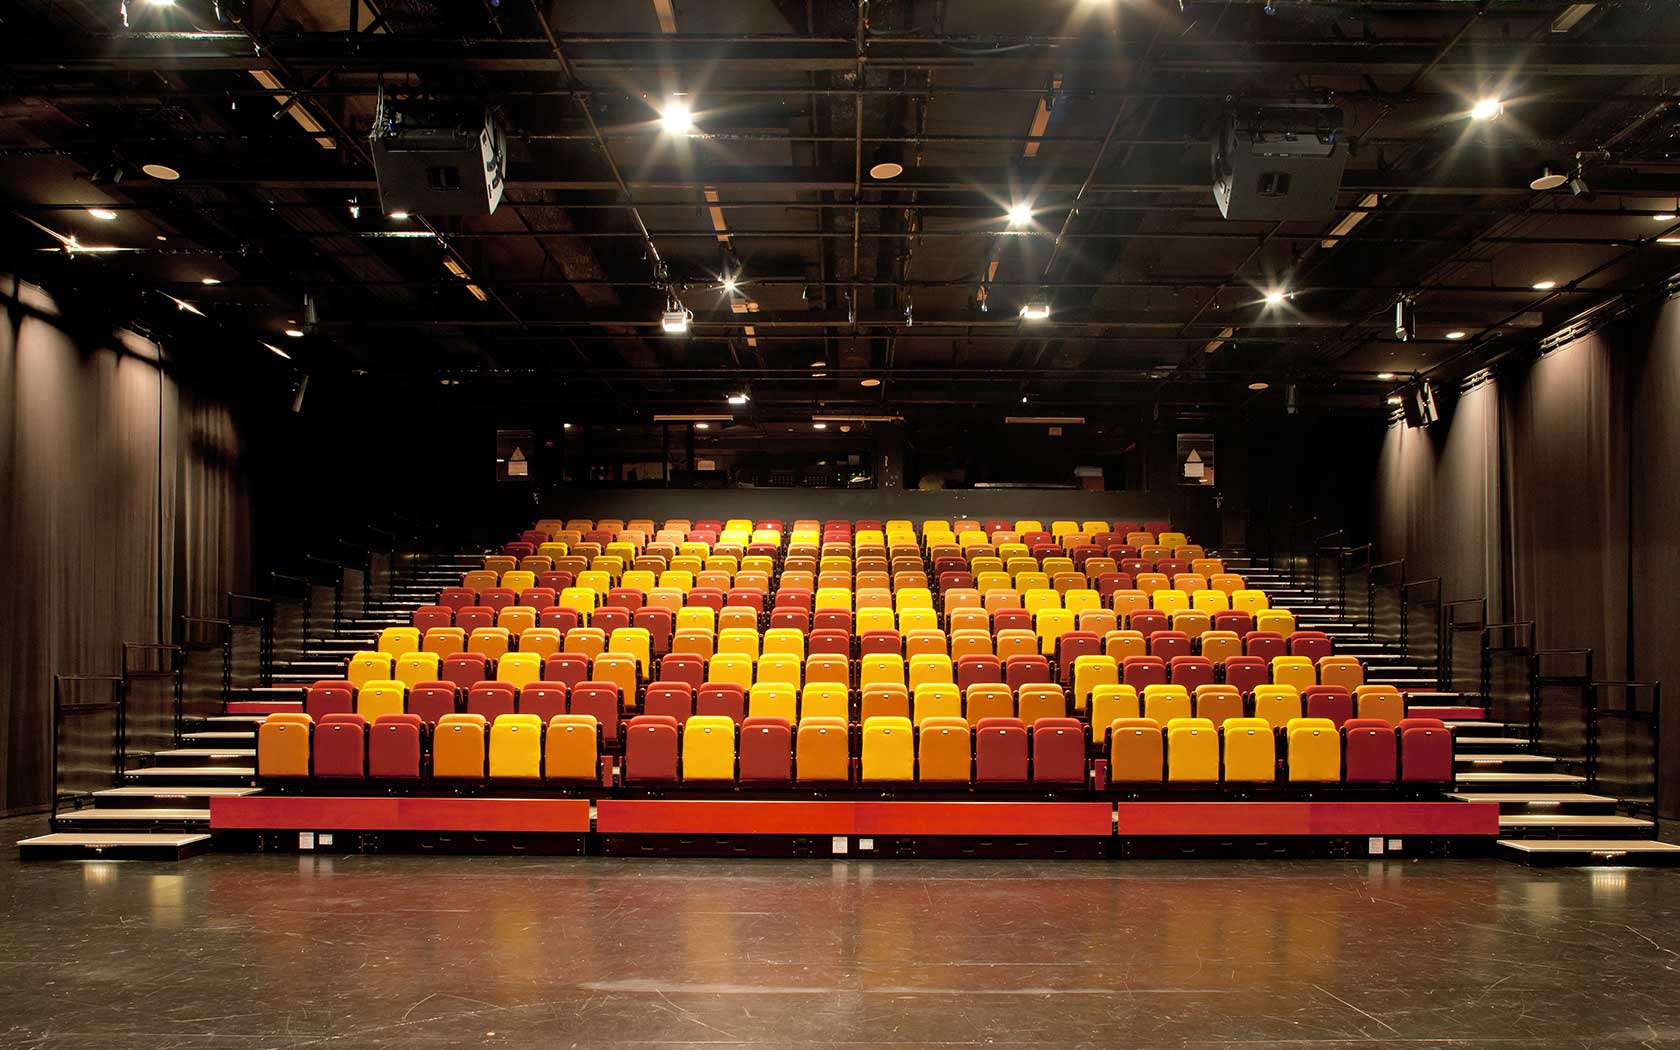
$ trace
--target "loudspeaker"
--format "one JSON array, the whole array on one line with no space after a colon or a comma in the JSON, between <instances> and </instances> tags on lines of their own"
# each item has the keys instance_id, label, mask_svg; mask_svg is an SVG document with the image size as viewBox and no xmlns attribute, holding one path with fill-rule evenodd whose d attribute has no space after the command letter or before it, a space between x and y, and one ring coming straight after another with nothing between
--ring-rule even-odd
<instances>
[{"instance_id":1,"label":"loudspeaker","mask_svg":"<svg viewBox=\"0 0 1680 1050\"><path fill-rule=\"evenodd\" d=\"M1223 217L1238 220L1323 220L1331 217L1348 152L1341 138L1345 118L1341 109L1333 105L1284 103L1246 104L1239 102L1227 110L1212 151L1213 192Z\"/></svg>"},{"instance_id":2,"label":"loudspeaker","mask_svg":"<svg viewBox=\"0 0 1680 1050\"><path fill-rule=\"evenodd\" d=\"M416 101L392 102L381 96L369 140L383 210L387 213L402 211L435 215L493 214L504 192L506 165L506 137L491 111L484 109L469 110Z\"/></svg>"},{"instance_id":3,"label":"loudspeaker","mask_svg":"<svg viewBox=\"0 0 1680 1050\"><path fill-rule=\"evenodd\" d=\"M1402 406L1404 419L1407 427L1418 428L1426 427L1437 421L1439 417L1435 402L1432 384L1425 379L1409 386L1402 396Z\"/></svg>"}]
</instances>

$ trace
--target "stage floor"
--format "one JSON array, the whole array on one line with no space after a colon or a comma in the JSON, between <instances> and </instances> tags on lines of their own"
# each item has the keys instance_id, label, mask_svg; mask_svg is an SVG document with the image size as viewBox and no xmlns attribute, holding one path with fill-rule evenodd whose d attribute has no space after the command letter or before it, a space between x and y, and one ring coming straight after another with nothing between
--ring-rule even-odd
<instances>
[{"instance_id":1,"label":"stage floor","mask_svg":"<svg viewBox=\"0 0 1680 1050\"><path fill-rule=\"evenodd\" d=\"M1499 860L900 861L661 860L479 856L209 854L183 862L22 863L0 850L0 886L6 946L0 1045L46 1050L181 1047L225 1048L664 1047L1251 1047L1680 1047L1680 1008L1672 994L1680 932L1680 873L1653 869L1531 870ZM43 829L42 817L0 822L9 842Z\"/></svg>"}]
</instances>

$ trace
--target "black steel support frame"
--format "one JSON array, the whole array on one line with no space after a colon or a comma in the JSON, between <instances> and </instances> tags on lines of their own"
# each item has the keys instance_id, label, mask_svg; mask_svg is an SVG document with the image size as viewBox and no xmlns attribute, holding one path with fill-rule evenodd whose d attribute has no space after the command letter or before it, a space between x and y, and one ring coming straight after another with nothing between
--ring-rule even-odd
<instances>
[{"instance_id":1,"label":"black steel support frame","mask_svg":"<svg viewBox=\"0 0 1680 1050\"><path fill-rule=\"evenodd\" d=\"M115 725L112 744L112 786L118 784L126 764L126 736L123 725L125 710L121 675L58 674L54 673L52 688L52 715L50 724L51 780L51 818L56 822L61 804L66 801L81 802L80 794L67 798L59 789L60 722L63 717L84 715L103 710L112 711ZM112 700L90 703L70 703L66 701L64 685L71 682L102 682L111 685Z\"/></svg>"},{"instance_id":2,"label":"black steel support frame","mask_svg":"<svg viewBox=\"0 0 1680 1050\"><path fill-rule=\"evenodd\" d=\"M1632 812L1672 818L1673 813L1662 813L1660 805L1659 794L1661 786L1661 682L1647 682L1602 680L1592 682L1588 691L1589 709L1587 743L1587 773L1590 789L1600 791L1601 736L1600 723L1604 717L1613 717L1644 722L1651 738L1651 788L1649 801L1619 797L1619 801ZM1622 707L1609 707L1604 702L1606 690L1621 695L1625 701ZM1634 697L1642 693L1650 696L1649 710L1642 709L1635 704Z\"/></svg>"}]
</instances>

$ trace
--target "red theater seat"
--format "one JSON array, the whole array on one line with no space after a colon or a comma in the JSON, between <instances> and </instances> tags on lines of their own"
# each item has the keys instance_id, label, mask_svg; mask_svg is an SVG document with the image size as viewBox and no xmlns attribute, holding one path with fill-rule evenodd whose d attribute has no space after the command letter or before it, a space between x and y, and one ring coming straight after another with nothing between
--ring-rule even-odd
<instances>
[{"instance_id":1,"label":"red theater seat","mask_svg":"<svg viewBox=\"0 0 1680 1050\"><path fill-rule=\"evenodd\" d=\"M793 740L791 724L785 719L759 716L746 719L741 725L738 747L739 779L741 783L788 785L792 784L793 764Z\"/></svg>"},{"instance_id":2,"label":"red theater seat","mask_svg":"<svg viewBox=\"0 0 1680 1050\"><path fill-rule=\"evenodd\" d=\"M739 684L718 682L703 684L697 689L694 714L699 715L728 716L739 725L745 718L746 692Z\"/></svg>"},{"instance_id":3,"label":"red theater seat","mask_svg":"<svg viewBox=\"0 0 1680 1050\"><path fill-rule=\"evenodd\" d=\"M574 585L574 575L571 571L559 570L552 570L538 573L536 579L536 583L538 587L552 590L557 594L566 588Z\"/></svg>"},{"instance_id":4,"label":"red theater seat","mask_svg":"<svg viewBox=\"0 0 1680 1050\"><path fill-rule=\"evenodd\" d=\"M487 722L493 722L499 715L516 713L517 689L511 682L481 681L471 686L467 692L465 713L482 715Z\"/></svg>"},{"instance_id":5,"label":"red theater seat","mask_svg":"<svg viewBox=\"0 0 1680 1050\"><path fill-rule=\"evenodd\" d=\"M466 634L470 635L473 630L482 627L495 626L496 609L485 605L471 605L457 609L455 616L455 625L463 629Z\"/></svg>"},{"instance_id":6,"label":"red theater seat","mask_svg":"<svg viewBox=\"0 0 1680 1050\"><path fill-rule=\"evenodd\" d=\"M415 779L420 778L423 722L418 715L406 714L382 714L376 720L367 737L367 773L370 778Z\"/></svg>"},{"instance_id":7,"label":"red theater seat","mask_svg":"<svg viewBox=\"0 0 1680 1050\"><path fill-rule=\"evenodd\" d=\"M1095 632L1080 630L1065 631L1057 638L1056 645L1058 676L1061 684L1071 687L1075 660L1081 656L1095 656L1103 654L1102 637Z\"/></svg>"},{"instance_id":8,"label":"red theater seat","mask_svg":"<svg viewBox=\"0 0 1680 1050\"><path fill-rule=\"evenodd\" d=\"M355 709L355 686L348 681L325 680L314 683L306 690L304 712L318 722L325 716L336 713L352 713Z\"/></svg>"},{"instance_id":9,"label":"red theater seat","mask_svg":"<svg viewBox=\"0 0 1680 1050\"><path fill-rule=\"evenodd\" d=\"M589 658L581 653L556 653L545 657L543 663L542 680L564 684L568 689L589 678Z\"/></svg>"},{"instance_id":10,"label":"red theater seat","mask_svg":"<svg viewBox=\"0 0 1680 1050\"><path fill-rule=\"evenodd\" d=\"M1214 613L1212 619L1213 630L1228 631L1238 634L1239 638L1244 637L1253 630L1253 617L1249 612L1228 610Z\"/></svg>"},{"instance_id":11,"label":"red theater seat","mask_svg":"<svg viewBox=\"0 0 1680 1050\"><path fill-rule=\"evenodd\" d=\"M448 606L439 604L420 606L412 613L411 624L423 633L427 630L436 627L447 627L453 625L453 610Z\"/></svg>"},{"instance_id":12,"label":"red theater seat","mask_svg":"<svg viewBox=\"0 0 1680 1050\"><path fill-rule=\"evenodd\" d=\"M1223 666L1226 684L1234 686L1245 696L1249 695L1257 685L1270 683L1269 663L1265 660L1255 656L1234 656L1226 659Z\"/></svg>"},{"instance_id":13,"label":"red theater seat","mask_svg":"<svg viewBox=\"0 0 1680 1050\"><path fill-rule=\"evenodd\" d=\"M441 590L439 596L439 604L456 611L477 604L477 595L475 589L464 587L446 587Z\"/></svg>"},{"instance_id":14,"label":"red theater seat","mask_svg":"<svg viewBox=\"0 0 1680 1050\"><path fill-rule=\"evenodd\" d=\"M1345 780L1350 783L1391 783L1396 779L1397 759L1395 729L1382 719L1350 719L1343 724L1345 747Z\"/></svg>"},{"instance_id":15,"label":"red theater seat","mask_svg":"<svg viewBox=\"0 0 1680 1050\"><path fill-rule=\"evenodd\" d=\"M809 635L811 618L808 610L790 607L777 607L772 610L769 617L769 628L793 628Z\"/></svg>"},{"instance_id":16,"label":"red theater seat","mask_svg":"<svg viewBox=\"0 0 1680 1050\"><path fill-rule=\"evenodd\" d=\"M980 654L960 656L955 663L955 672L956 684L965 691L971 685L981 683L1000 683L1004 682L1002 664L996 657Z\"/></svg>"},{"instance_id":17,"label":"red theater seat","mask_svg":"<svg viewBox=\"0 0 1680 1050\"><path fill-rule=\"evenodd\" d=\"M590 715L596 718L601 730L603 742L616 742L619 738L620 693L617 686L609 682L584 681L571 688L568 705L568 714Z\"/></svg>"},{"instance_id":18,"label":"red theater seat","mask_svg":"<svg viewBox=\"0 0 1680 1050\"><path fill-rule=\"evenodd\" d=\"M1275 632L1250 630L1243 638L1245 655L1259 657L1269 665L1272 659L1278 656L1287 655L1285 642L1282 636Z\"/></svg>"},{"instance_id":19,"label":"red theater seat","mask_svg":"<svg viewBox=\"0 0 1680 1050\"><path fill-rule=\"evenodd\" d=\"M1215 684L1215 670L1211 661L1202 656L1174 656L1169 663L1170 679L1173 684L1185 686L1192 694L1199 686Z\"/></svg>"},{"instance_id":20,"label":"red theater seat","mask_svg":"<svg viewBox=\"0 0 1680 1050\"><path fill-rule=\"evenodd\" d=\"M1190 639L1184 632L1172 630L1159 630L1147 635L1150 655L1168 662L1180 657L1190 656L1192 649Z\"/></svg>"},{"instance_id":21,"label":"red theater seat","mask_svg":"<svg viewBox=\"0 0 1680 1050\"><path fill-rule=\"evenodd\" d=\"M1289 655L1306 656L1315 663L1326 656L1332 655L1332 642L1328 635L1321 632L1297 630L1290 635L1287 641Z\"/></svg>"},{"instance_id":22,"label":"red theater seat","mask_svg":"<svg viewBox=\"0 0 1680 1050\"><path fill-rule=\"evenodd\" d=\"M646 688L642 706L643 713L649 715L661 715L674 718L682 726L693 713L694 699L694 688L686 682L660 681L649 684Z\"/></svg>"},{"instance_id":23,"label":"red theater seat","mask_svg":"<svg viewBox=\"0 0 1680 1050\"><path fill-rule=\"evenodd\" d=\"M366 721L359 715L348 713L331 713L322 718L314 733L312 749L313 776L323 778L362 778L366 776Z\"/></svg>"},{"instance_id":24,"label":"red theater seat","mask_svg":"<svg viewBox=\"0 0 1680 1050\"><path fill-rule=\"evenodd\" d=\"M849 657L851 653L851 637L847 631L836 629L819 629L811 632L807 640L807 655L828 655Z\"/></svg>"},{"instance_id":25,"label":"red theater seat","mask_svg":"<svg viewBox=\"0 0 1680 1050\"><path fill-rule=\"evenodd\" d=\"M657 783L674 783L678 778L679 727L675 719L663 716L640 715L629 720L624 727L625 739L622 772L623 781L627 784L648 782Z\"/></svg>"},{"instance_id":26,"label":"red theater seat","mask_svg":"<svg viewBox=\"0 0 1680 1050\"><path fill-rule=\"evenodd\" d=\"M623 609L633 614L643 606L643 593L635 588L619 587L610 589L603 604L609 606Z\"/></svg>"},{"instance_id":27,"label":"red theater seat","mask_svg":"<svg viewBox=\"0 0 1680 1050\"><path fill-rule=\"evenodd\" d=\"M662 657L659 664L659 681L687 683L691 688L698 689L705 680L705 659L694 653L673 653Z\"/></svg>"},{"instance_id":28,"label":"red theater seat","mask_svg":"<svg viewBox=\"0 0 1680 1050\"><path fill-rule=\"evenodd\" d=\"M976 726L975 741L976 765L976 784L982 786L1009 786L1025 784L1029 778L1029 739L1026 727L1021 720L1014 718L982 718Z\"/></svg>"},{"instance_id":29,"label":"red theater seat","mask_svg":"<svg viewBox=\"0 0 1680 1050\"><path fill-rule=\"evenodd\" d=\"M991 628L994 635L1004 630L1026 630L1031 631L1033 628L1032 613L1024 608L1006 608L991 611Z\"/></svg>"},{"instance_id":30,"label":"red theater seat","mask_svg":"<svg viewBox=\"0 0 1680 1050\"><path fill-rule=\"evenodd\" d=\"M538 610L539 614L543 610L554 606L557 599L557 592L552 588L538 586L524 589L519 594L518 604L527 607Z\"/></svg>"},{"instance_id":31,"label":"red theater seat","mask_svg":"<svg viewBox=\"0 0 1680 1050\"><path fill-rule=\"evenodd\" d=\"M606 633L609 637L614 630L629 627L631 623L631 613L627 610L616 607L604 607L595 610L591 615L590 626Z\"/></svg>"},{"instance_id":32,"label":"red theater seat","mask_svg":"<svg viewBox=\"0 0 1680 1050\"><path fill-rule=\"evenodd\" d=\"M1159 657L1152 656L1132 656L1124 658L1122 665L1122 682L1132 686L1141 692L1148 685L1167 683L1167 669L1165 661Z\"/></svg>"},{"instance_id":33,"label":"red theater seat","mask_svg":"<svg viewBox=\"0 0 1680 1050\"><path fill-rule=\"evenodd\" d=\"M1018 689L1023 685L1039 683L1048 683L1052 682L1049 663L1045 657L1036 655L1018 655L1009 657L1005 663L1004 669L1005 681L1011 689Z\"/></svg>"},{"instance_id":34,"label":"red theater seat","mask_svg":"<svg viewBox=\"0 0 1680 1050\"><path fill-rule=\"evenodd\" d=\"M1060 784L1080 786L1085 785L1085 766L1086 746L1083 724L1075 718L1038 718L1032 728L1032 781L1036 784Z\"/></svg>"},{"instance_id":35,"label":"red theater seat","mask_svg":"<svg viewBox=\"0 0 1680 1050\"><path fill-rule=\"evenodd\" d=\"M1403 783L1447 784L1453 780L1452 735L1441 720L1430 718L1407 718L1400 721L1398 728L1400 755L1400 778Z\"/></svg>"},{"instance_id":36,"label":"red theater seat","mask_svg":"<svg viewBox=\"0 0 1680 1050\"><path fill-rule=\"evenodd\" d=\"M553 627L563 634L582 625L582 618L578 611L569 607L561 607L551 606L539 610L538 617L538 625L544 627Z\"/></svg>"},{"instance_id":37,"label":"red theater seat","mask_svg":"<svg viewBox=\"0 0 1680 1050\"><path fill-rule=\"evenodd\" d=\"M633 626L648 630L652 655L661 656L669 651L671 637L674 626L674 615L669 609L644 607L634 611L632 618Z\"/></svg>"},{"instance_id":38,"label":"red theater seat","mask_svg":"<svg viewBox=\"0 0 1680 1050\"><path fill-rule=\"evenodd\" d=\"M440 680L417 683L409 689L406 701L406 712L420 716L429 725L435 724L444 715L456 713L459 690L455 683Z\"/></svg>"},{"instance_id":39,"label":"red theater seat","mask_svg":"<svg viewBox=\"0 0 1680 1050\"><path fill-rule=\"evenodd\" d=\"M1354 700L1350 690L1342 686L1313 685L1302 691L1305 716L1311 718L1325 718L1331 720L1339 728L1354 716Z\"/></svg>"},{"instance_id":40,"label":"red theater seat","mask_svg":"<svg viewBox=\"0 0 1680 1050\"><path fill-rule=\"evenodd\" d=\"M1117 590L1133 590L1134 581L1132 575L1122 572L1114 571L1101 573L1096 577L1095 587L1105 607L1111 605L1110 596Z\"/></svg>"},{"instance_id":41,"label":"red theater seat","mask_svg":"<svg viewBox=\"0 0 1680 1050\"><path fill-rule=\"evenodd\" d=\"M825 609L815 612L812 618L812 624L814 631L822 631L826 630L841 631L849 636L852 632L853 626L853 618L850 611L839 609Z\"/></svg>"},{"instance_id":42,"label":"red theater seat","mask_svg":"<svg viewBox=\"0 0 1680 1050\"><path fill-rule=\"evenodd\" d=\"M568 689L563 683L555 681L540 681L526 684L519 691L517 699L517 713L536 715L545 726L554 716L568 713Z\"/></svg>"},{"instance_id":43,"label":"red theater seat","mask_svg":"<svg viewBox=\"0 0 1680 1050\"><path fill-rule=\"evenodd\" d=\"M489 677L489 662L487 657L478 653L457 653L445 657L441 663L440 678L464 690Z\"/></svg>"}]
</instances>

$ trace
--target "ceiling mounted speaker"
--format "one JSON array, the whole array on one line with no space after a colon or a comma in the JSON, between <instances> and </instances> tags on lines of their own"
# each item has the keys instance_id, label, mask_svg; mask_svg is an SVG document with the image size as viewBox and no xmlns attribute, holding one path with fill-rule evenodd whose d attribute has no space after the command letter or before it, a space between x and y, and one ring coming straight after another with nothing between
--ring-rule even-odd
<instances>
[{"instance_id":1,"label":"ceiling mounted speaker","mask_svg":"<svg viewBox=\"0 0 1680 1050\"><path fill-rule=\"evenodd\" d=\"M386 214L463 215L494 213L504 191L507 158L505 136L493 113L486 109L465 109L422 100L390 101L381 94L369 139L382 209Z\"/></svg>"},{"instance_id":2,"label":"ceiling mounted speaker","mask_svg":"<svg viewBox=\"0 0 1680 1050\"><path fill-rule=\"evenodd\" d=\"M1227 110L1212 150L1213 192L1223 217L1234 220L1325 220L1332 216L1348 152L1342 137L1345 115L1339 106L1316 103L1237 103Z\"/></svg>"}]
</instances>

